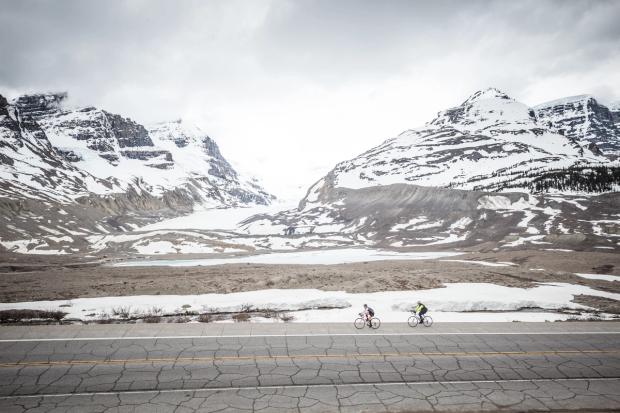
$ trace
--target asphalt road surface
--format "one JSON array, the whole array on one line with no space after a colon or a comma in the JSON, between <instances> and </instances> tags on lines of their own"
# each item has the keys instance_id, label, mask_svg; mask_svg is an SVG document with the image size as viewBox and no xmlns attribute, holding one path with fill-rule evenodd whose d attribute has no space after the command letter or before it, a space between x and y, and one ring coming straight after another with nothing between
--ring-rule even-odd
<instances>
[{"instance_id":1,"label":"asphalt road surface","mask_svg":"<svg viewBox=\"0 0 620 413\"><path fill-rule=\"evenodd\" d=\"M412 329L403 324L385 324L378 330L356 330L349 324L151 324L74 326L0 327L0 412L91 412L124 411L157 412L288 411L317 412L340 411L550 411L620 411L620 323L566 323L524 323L444 324Z\"/></svg>"}]
</instances>

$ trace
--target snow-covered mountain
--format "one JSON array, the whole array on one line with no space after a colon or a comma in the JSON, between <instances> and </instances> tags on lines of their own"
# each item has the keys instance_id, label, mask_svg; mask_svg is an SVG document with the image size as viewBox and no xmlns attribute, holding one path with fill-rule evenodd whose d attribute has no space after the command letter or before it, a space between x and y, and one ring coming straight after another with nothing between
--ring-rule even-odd
<instances>
[{"instance_id":1,"label":"snow-covered mountain","mask_svg":"<svg viewBox=\"0 0 620 413\"><path fill-rule=\"evenodd\" d=\"M496 89L488 89L475 93L458 106L440 112L437 117L422 127L409 130L350 160L338 164L327 176L310 189L308 198L313 199L327 182L335 187L357 189L377 185L404 183L426 186L479 190L512 190L534 192L536 179L540 173L559 170L573 166L607 164L609 160L592 141L579 142L573 135L557 133L560 127L571 114L565 113L563 118L558 112L553 120L540 120L536 110L518 102ZM605 139L610 142L620 142L620 134L613 124L605 124ZM610 143L604 148L612 154L618 153ZM574 127L579 130L585 129L590 137L598 130ZM587 119L578 118L575 122L587 123Z\"/></svg>"},{"instance_id":2,"label":"snow-covered mountain","mask_svg":"<svg viewBox=\"0 0 620 413\"><path fill-rule=\"evenodd\" d=\"M11 167L9 175L5 170L4 180L11 180L13 185L6 185L8 192L12 187L19 188L12 197L50 197L62 202L69 202L77 197L92 194L107 195L126 191L133 186L154 196L162 196L171 191L185 190L195 202L224 206L252 203L267 204L272 198L255 181L239 176L221 154L215 142L197 127L178 121L159 124L149 130L130 119L92 107L70 109L62 107L67 94L23 95L7 106L8 116L7 122L15 121L18 133L22 124L32 124L39 134L34 140L50 147L44 158L59 157L65 159L62 163L53 166L56 170L44 167L32 172L25 163ZM84 184L58 187L56 191L50 192L44 178L58 170L77 171ZM29 186L35 180L39 185ZM22 140L28 140L28 136L23 136ZM28 162L35 161L29 157Z\"/></svg>"},{"instance_id":3,"label":"snow-covered mountain","mask_svg":"<svg viewBox=\"0 0 620 413\"><path fill-rule=\"evenodd\" d=\"M617 112L597 103L593 98L569 98L532 108L516 101L501 91L492 88L474 93L460 105L443 111L423 127L406 131L350 160L342 162L310 188L298 208L276 214L254 216L242 223L241 229L249 233L306 235L316 234L368 245L399 247L457 243L478 244L492 241L495 245L516 247L528 242L539 244L598 245L603 248L616 248L620 229L617 206L620 201L620 164L614 160L619 154L620 130L612 120Z\"/></svg>"},{"instance_id":4,"label":"snow-covered mountain","mask_svg":"<svg viewBox=\"0 0 620 413\"><path fill-rule=\"evenodd\" d=\"M3 213L0 219L0 236L3 240L30 237L34 239L45 236L63 237L73 235L67 229L79 224L81 230L72 232L82 235L99 231L129 230L142 222L154 221L159 216L171 216L190 211L196 205L223 207L270 203L273 199L256 181L239 175L221 154L215 141L197 127L178 121L158 124L148 128L130 119L93 107L71 108L65 106L67 93L23 95L10 103L0 95L0 207Z\"/></svg>"}]
</instances>

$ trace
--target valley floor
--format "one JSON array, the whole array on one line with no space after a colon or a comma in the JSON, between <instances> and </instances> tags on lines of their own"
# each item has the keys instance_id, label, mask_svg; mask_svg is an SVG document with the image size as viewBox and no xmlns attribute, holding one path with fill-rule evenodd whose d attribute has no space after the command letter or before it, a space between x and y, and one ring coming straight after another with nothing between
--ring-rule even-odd
<instances>
[{"instance_id":1,"label":"valley floor","mask_svg":"<svg viewBox=\"0 0 620 413\"><path fill-rule=\"evenodd\" d=\"M337 265L237 264L210 266L143 266L115 267L107 265L112 261L92 263L54 257L48 263L41 257L23 256L1 267L3 272L0 278L0 300L4 309L11 308L11 303L53 300L75 300L79 298L152 296L153 306L163 305L164 296L178 295L223 294L276 289L290 290L293 295L307 289L337 292L346 291L350 295L339 299L355 304L368 293L440 289L446 286L452 288L459 283L473 283L518 288L541 288L540 283L560 283L569 288L573 295L563 301L569 306L580 304L608 314L620 314L620 302L617 298L620 293L620 255L615 253L566 251L525 250L505 252L463 252L459 256L437 255L431 259L388 261L367 261ZM521 291L520 304L531 298L532 306L536 306L536 289ZM441 301L451 298L449 294L434 290ZM498 297L491 290L488 299L497 301ZM482 293L475 300L485 300ZM436 298L433 292L428 300ZM467 288L461 288L465 296ZM561 303L555 303L558 309Z\"/></svg>"}]
</instances>

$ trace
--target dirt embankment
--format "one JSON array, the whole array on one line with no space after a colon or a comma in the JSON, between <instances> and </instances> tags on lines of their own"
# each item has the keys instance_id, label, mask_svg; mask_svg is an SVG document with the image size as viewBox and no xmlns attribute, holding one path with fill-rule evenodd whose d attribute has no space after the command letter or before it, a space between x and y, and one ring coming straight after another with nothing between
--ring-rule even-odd
<instances>
[{"instance_id":1,"label":"dirt embankment","mask_svg":"<svg viewBox=\"0 0 620 413\"><path fill-rule=\"evenodd\" d=\"M513 262L512 266L491 267L478 264L439 260L401 261L385 261L325 266L321 265L265 265L241 264L207 267L111 267L72 262L62 263L58 256L46 265L39 256L32 262L15 262L3 267L0 277L0 302L70 299L86 297L136 295L224 293L274 288L316 288L324 290L345 290L351 292L368 292L436 288L451 282L485 282L514 287L531 287L537 282L563 282L585 285L602 290L620 293L620 282L583 279L573 272L620 274L620 255L608 253L545 251L517 251L493 253L473 253L457 256L452 259L497 262Z\"/></svg>"}]
</instances>

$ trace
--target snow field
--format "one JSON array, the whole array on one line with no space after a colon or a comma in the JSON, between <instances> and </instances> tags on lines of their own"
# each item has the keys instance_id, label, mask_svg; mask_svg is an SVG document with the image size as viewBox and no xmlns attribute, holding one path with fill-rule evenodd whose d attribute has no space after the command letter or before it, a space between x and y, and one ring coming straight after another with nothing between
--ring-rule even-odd
<instances>
[{"instance_id":1,"label":"snow field","mask_svg":"<svg viewBox=\"0 0 620 413\"><path fill-rule=\"evenodd\" d=\"M136 315L149 313L155 307L160 308L163 314L174 314L186 311L205 312L239 312L248 306L257 309L269 309L281 311L292 311L296 322L352 322L362 310L363 304L367 304L375 310L377 316L384 322L406 322L412 308L419 299L429 307L429 313L436 322L458 321L462 322L507 321L551 321L565 319L571 315L556 312L561 309L586 310L591 308L571 302L575 294L584 294L620 300L620 294L610 293L583 286L561 283L544 283L531 288L505 287L487 283L451 283L442 288L413 291L396 291L354 294L341 291L322 291L314 289L274 289L224 294L136 296L88 298L69 300L24 302L20 303L0 303L0 310L17 309L59 310L69 313L67 317L85 320L96 320L104 315L112 315L114 309L124 307ZM552 312L531 311L515 312L527 308L540 308Z\"/></svg>"},{"instance_id":2,"label":"snow field","mask_svg":"<svg viewBox=\"0 0 620 413\"><path fill-rule=\"evenodd\" d=\"M576 275L583 278L597 280L601 280L613 282L616 281L620 282L620 276L616 275L597 274L579 273L574 274Z\"/></svg>"}]
</instances>

